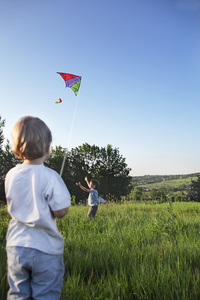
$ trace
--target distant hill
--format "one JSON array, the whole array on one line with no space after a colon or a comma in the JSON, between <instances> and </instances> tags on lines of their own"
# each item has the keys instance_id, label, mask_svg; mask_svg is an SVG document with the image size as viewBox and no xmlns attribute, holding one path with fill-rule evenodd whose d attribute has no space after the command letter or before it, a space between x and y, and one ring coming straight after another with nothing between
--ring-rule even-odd
<instances>
[{"instance_id":1,"label":"distant hill","mask_svg":"<svg viewBox=\"0 0 200 300\"><path fill-rule=\"evenodd\" d=\"M172 186L176 187L182 185L187 185L192 182L191 181L191 180L195 180L200 173L192 173L194 174L174 175L154 175L136 176L132 177L132 182L133 186L138 186L143 187L147 186L150 188L154 188L163 187Z\"/></svg>"}]
</instances>

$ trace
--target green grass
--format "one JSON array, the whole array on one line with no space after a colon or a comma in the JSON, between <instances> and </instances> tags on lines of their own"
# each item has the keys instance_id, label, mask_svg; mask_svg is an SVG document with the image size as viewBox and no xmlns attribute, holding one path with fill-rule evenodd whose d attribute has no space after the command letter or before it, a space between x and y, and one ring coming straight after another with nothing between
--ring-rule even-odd
<instances>
[{"instance_id":1,"label":"green grass","mask_svg":"<svg viewBox=\"0 0 200 300\"><path fill-rule=\"evenodd\" d=\"M65 239L65 246L64 257L66 269L61 299L92 299L99 300L112 299L117 300L138 299L151 300L200 299L200 241L199 237L200 227L200 207L199 203L148 204L127 202L123 204L104 205L100 206L95 220L87 220L88 207L82 206L73 206L66 217L58 221L58 227ZM0 213L3 218L3 224L0 230L0 238L2 235L2 242L0 246L1 261L0 266L1 299L5 299L7 287L6 278L5 231L8 224L5 208L1 208Z\"/></svg>"},{"instance_id":2,"label":"green grass","mask_svg":"<svg viewBox=\"0 0 200 300\"><path fill-rule=\"evenodd\" d=\"M150 189L157 188L163 188L161 187L170 188L170 187L179 188L181 186L185 185L188 186L191 184L191 180L195 180L194 181L198 178L196 177L190 177L186 178L170 180L162 180L164 181L154 183L146 184L139 185L139 187L145 187Z\"/></svg>"}]
</instances>

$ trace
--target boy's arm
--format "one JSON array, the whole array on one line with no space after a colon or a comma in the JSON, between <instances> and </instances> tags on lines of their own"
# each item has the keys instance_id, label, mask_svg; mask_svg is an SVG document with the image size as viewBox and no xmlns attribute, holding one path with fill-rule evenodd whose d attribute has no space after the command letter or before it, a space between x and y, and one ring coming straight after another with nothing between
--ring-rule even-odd
<instances>
[{"instance_id":1,"label":"boy's arm","mask_svg":"<svg viewBox=\"0 0 200 300\"><path fill-rule=\"evenodd\" d=\"M80 181L79 183L76 183L76 185L80 187L80 188L86 192L90 193L90 189L88 189L81 185Z\"/></svg>"},{"instance_id":2,"label":"boy's arm","mask_svg":"<svg viewBox=\"0 0 200 300\"><path fill-rule=\"evenodd\" d=\"M89 188L89 182L87 177L85 177L85 180Z\"/></svg>"},{"instance_id":3,"label":"boy's arm","mask_svg":"<svg viewBox=\"0 0 200 300\"><path fill-rule=\"evenodd\" d=\"M52 211L53 215L57 218L62 218L68 213L69 209L69 207L66 207L66 208L56 211Z\"/></svg>"}]
</instances>

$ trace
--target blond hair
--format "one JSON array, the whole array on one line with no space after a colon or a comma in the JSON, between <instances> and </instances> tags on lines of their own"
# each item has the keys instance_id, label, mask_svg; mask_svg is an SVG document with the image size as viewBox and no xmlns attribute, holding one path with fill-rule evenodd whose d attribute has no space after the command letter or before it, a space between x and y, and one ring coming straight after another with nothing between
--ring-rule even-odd
<instances>
[{"instance_id":1,"label":"blond hair","mask_svg":"<svg viewBox=\"0 0 200 300\"><path fill-rule=\"evenodd\" d=\"M50 130L44 122L40 119L35 117L29 116L25 116L17 121L13 128L12 132L12 136L13 146L12 150L15 156L22 159L34 159L42 157L46 152L47 148L50 144L52 140L52 135Z\"/></svg>"}]
</instances>

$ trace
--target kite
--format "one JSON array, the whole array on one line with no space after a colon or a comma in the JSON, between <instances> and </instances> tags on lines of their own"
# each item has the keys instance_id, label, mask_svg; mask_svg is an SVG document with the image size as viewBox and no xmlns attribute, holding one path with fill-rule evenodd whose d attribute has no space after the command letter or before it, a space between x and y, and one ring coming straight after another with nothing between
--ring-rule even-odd
<instances>
[{"instance_id":1,"label":"kite","mask_svg":"<svg viewBox=\"0 0 200 300\"><path fill-rule=\"evenodd\" d=\"M60 98L54 103L61 103L62 101L62 99Z\"/></svg>"},{"instance_id":2,"label":"kite","mask_svg":"<svg viewBox=\"0 0 200 300\"><path fill-rule=\"evenodd\" d=\"M60 74L64 80L66 85L66 87L67 87L71 88L74 92L76 96L77 96L77 95L80 85L82 77L80 76L75 75L66 73L57 72L57 74Z\"/></svg>"}]
</instances>

